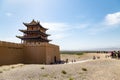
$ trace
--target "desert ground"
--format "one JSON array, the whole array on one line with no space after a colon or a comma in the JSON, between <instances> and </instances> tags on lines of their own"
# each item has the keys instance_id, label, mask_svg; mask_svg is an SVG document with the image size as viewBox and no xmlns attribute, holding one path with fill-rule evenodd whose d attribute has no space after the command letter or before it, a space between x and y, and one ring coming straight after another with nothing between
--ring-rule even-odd
<instances>
[{"instance_id":1,"label":"desert ground","mask_svg":"<svg viewBox=\"0 0 120 80\"><path fill-rule=\"evenodd\" d=\"M69 61L68 63L62 64L45 65L37 64L30 64L28 65L22 64L8 65L0 66L0 80L120 80L119 75L120 77L120 60L116 59L111 59L110 57L106 58L105 56L110 54L96 53L86 53L83 55L79 55L61 54L61 59L64 60L68 59ZM98 59L92 60L93 56L98 57L100 57L100 59ZM77 62L72 62L70 61L74 60Z\"/></svg>"}]
</instances>

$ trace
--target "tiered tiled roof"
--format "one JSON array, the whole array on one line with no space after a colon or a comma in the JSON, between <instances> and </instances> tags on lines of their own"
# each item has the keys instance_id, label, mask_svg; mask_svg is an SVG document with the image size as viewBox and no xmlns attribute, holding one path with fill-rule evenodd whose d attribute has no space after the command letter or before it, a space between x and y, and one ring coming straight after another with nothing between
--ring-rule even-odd
<instances>
[{"instance_id":1,"label":"tiered tiled roof","mask_svg":"<svg viewBox=\"0 0 120 80\"><path fill-rule=\"evenodd\" d=\"M34 19L29 23L25 23L23 22L24 25L28 27L31 26L38 26L42 28L42 29L49 30L46 28L42 27L39 21L35 21Z\"/></svg>"},{"instance_id":2,"label":"tiered tiled roof","mask_svg":"<svg viewBox=\"0 0 120 80\"><path fill-rule=\"evenodd\" d=\"M49 35L50 34L46 34L46 30L49 30L45 28L40 25L40 22L33 20L31 21L33 22L27 23L22 23L28 28L25 30L18 30L24 33L24 35L22 36L15 36L17 37L24 41L25 42L47 42L52 41L47 39L47 38ZM35 28L35 29L34 30L34 28Z\"/></svg>"}]
</instances>

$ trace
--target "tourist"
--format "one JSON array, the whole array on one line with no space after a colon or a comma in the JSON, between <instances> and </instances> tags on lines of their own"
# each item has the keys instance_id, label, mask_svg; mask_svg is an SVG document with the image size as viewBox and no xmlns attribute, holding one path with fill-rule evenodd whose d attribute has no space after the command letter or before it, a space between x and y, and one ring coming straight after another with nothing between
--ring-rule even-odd
<instances>
[{"instance_id":1,"label":"tourist","mask_svg":"<svg viewBox=\"0 0 120 80\"><path fill-rule=\"evenodd\" d=\"M72 62L73 64L73 59Z\"/></svg>"},{"instance_id":2,"label":"tourist","mask_svg":"<svg viewBox=\"0 0 120 80\"><path fill-rule=\"evenodd\" d=\"M68 59L66 59L66 63L68 63Z\"/></svg>"},{"instance_id":3,"label":"tourist","mask_svg":"<svg viewBox=\"0 0 120 80\"><path fill-rule=\"evenodd\" d=\"M114 52L112 50L110 57L111 55L111 58L113 58Z\"/></svg>"},{"instance_id":4,"label":"tourist","mask_svg":"<svg viewBox=\"0 0 120 80\"><path fill-rule=\"evenodd\" d=\"M73 61L76 62L76 60Z\"/></svg>"},{"instance_id":5,"label":"tourist","mask_svg":"<svg viewBox=\"0 0 120 80\"><path fill-rule=\"evenodd\" d=\"M100 56L98 56L97 59L100 59Z\"/></svg>"},{"instance_id":6,"label":"tourist","mask_svg":"<svg viewBox=\"0 0 120 80\"><path fill-rule=\"evenodd\" d=\"M118 57L117 56L116 51L112 51L111 53L111 57L114 58Z\"/></svg>"},{"instance_id":7,"label":"tourist","mask_svg":"<svg viewBox=\"0 0 120 80\"><path fill-rule=\"evenodd\" d=\"M95 58L97 57L93 56L93 60L97 59Z\"/></svg>"},{"instance_id":8,"label":"tourist","mask_svg":"<svg viewBox=\"0 0 120 80\"><path fill-rule=\"evenodd\" d=\"M118 59L120 59L120 51L118 51Z\"/></svg>"}]
</instances>

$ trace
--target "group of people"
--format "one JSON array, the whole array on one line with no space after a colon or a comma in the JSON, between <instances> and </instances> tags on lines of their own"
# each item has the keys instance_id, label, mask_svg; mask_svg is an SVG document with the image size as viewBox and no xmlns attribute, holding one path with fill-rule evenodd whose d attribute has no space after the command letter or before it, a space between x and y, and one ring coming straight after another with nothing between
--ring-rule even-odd
<instances>
[{"instance_id":1,"label":"group of people","mask_svg":"<svg viewBox=\"0 0 120 80\"><path fill-rule=\"evenodd\" d=\"M69 63L68 57L64 62L65 63ZM72 62L72 63L77 61L75 59L70 61Z\"/></svg>"},{"instance_id":2,"label":"group of people","mask_svg":"<svg viewBox=\"0 0 120 80\"><path fill-rule=\"evenodd\" d=\"M98 59L100 59L100 56L95 57L97 56L93 56L93 60Z\"/></svg>"},{"instance_id":3,"label":"group of people","mask_svg":"<svg viewBox=\"0 0 120 80\"><path fill-rule=\"evenodd\" d=\"M120 59L120 51L113 51L112 50L111 55L112 58L116 58Z\"/></svg>"}]
</instances>

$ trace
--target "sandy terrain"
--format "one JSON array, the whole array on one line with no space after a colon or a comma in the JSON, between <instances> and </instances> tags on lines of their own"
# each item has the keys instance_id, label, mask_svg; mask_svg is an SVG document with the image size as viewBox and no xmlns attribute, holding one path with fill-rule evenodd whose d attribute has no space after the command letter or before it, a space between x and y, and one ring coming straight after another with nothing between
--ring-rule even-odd
<instances>
[{"instance_id":1,"label":"sandy terrain","mask_svg":"<svg viewBox=\"0 0 120 80\"><path fill-rule=\"evenodd\" d=\"M108 58L105 58L105 55L107 54L93 54L89 53L91 54L86 54L82 56L76 55L66 55L68 54L61 55L63 60L67 58L68 58L70 62L72 59L76 59L76 61L84 60L88 60L88 61L80 63L67 64L51 65L37 65L33 64L29 65L17 64L19 65L2 66L0 68L0 80L120 80L119 78L120 72L120 60ZM93 56L100 56L100 59L90 60L88 59L92 59Z\"/></svg>"},{"instance_id":2,"label":"sandy terrain","mask_svg":"<svg viewBox=\"0 0 120 80\"><path fill-rule=\"evenodd\" d=\"M100 54L94 53L84 53L84 55L80 55L72 54L74 55L66 54L61 54L61 60L64 60L69 59L69 61L76 60L77 61L81 60L92 59L94 57L92 56L103 58L105 58L105 55L110 55L108 54L104 54L100 53L102 54L98 53Z\"/></svg>"}]
</instances>

